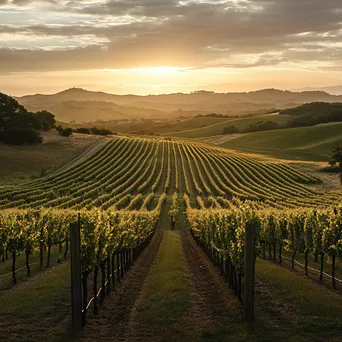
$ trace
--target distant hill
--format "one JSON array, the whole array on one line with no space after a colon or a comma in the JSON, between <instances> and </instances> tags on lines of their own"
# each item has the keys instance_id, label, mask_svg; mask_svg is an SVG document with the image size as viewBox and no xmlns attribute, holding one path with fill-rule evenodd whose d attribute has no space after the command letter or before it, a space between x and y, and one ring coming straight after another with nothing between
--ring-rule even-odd
<instances>
[{"instance_id":1,"label":"distant hill","mask_svg":"<svg viewBox=\"0 0 342 342\"><path fill-rule=\"evenodd\" d=\"M80 101L68 100L70 101L65 101L53 103L48 103L40 106L38 105L26 105L28 110L33 111L37 111L42 107L55 115L58 121L69 122L73 121L80 122L89 122L99 120L105 121L118 120L129 120L140 119L144 117L159 117L166 114L153 109L140 108L129 106L118 105L112 102L96 101Z\"/></svg>"},{"instance_id":2,"label":"distant hill","mask_svg":"<svg viewBox=\"0 0 342 342\"><path fill-rule=\"evenodd\" d=\"M337 86L319 87L318 88L308 87L300 89L295 89L291 91L297 92L308 91L323 91L332 95L342 95L342 85L337 85Z\"/></svg>"},{"instance_id":3,"label":"distant hill","mask_svg":"<svg viewBox=\"0 0 342 342\"><path fill-rule=\"evenodd\" d=\"M188 117L205 113L218 112L226 115L247 114L251 112L263 112L276 108L281 109L295 107L302 104L315 101L332 102L342 102L342 96L336 96L320 91L299 93L274 89L267 89L258 91L237 93L218 93L202 91L186 94L180 93L142 96L134 95L117 95L100 92L95 92L77 88L72 88L55 94L49 95L36 94L16 98L19 103L32 110L46 109L56 115L56 119L60 121L76 121L114 120L125 116L126 118L141 117L165 119L173 119L179 116ZM111 106L107 103L115 104L117 106Z\"/></svg>"}]
</instances>

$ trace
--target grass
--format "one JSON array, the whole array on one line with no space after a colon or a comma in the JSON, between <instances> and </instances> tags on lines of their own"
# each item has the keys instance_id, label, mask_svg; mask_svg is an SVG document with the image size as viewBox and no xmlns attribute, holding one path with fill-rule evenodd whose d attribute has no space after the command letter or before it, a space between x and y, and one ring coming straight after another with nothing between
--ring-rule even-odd
<instances>
[{"instance_id":1,"label":"grass","mask_svg":"<svg viewBox=\"0 0 342 342\"><path fill-rule=\"evenodd\" d=\"M4 262L5 263L0 262L0 290L6 289L12 287L12 261L10 253L9 255L9 259ZM24 252L17 256L16 261L16 271L24 267L25 268L16 273L17 283L19 284L26 280L31 279L27 277L26 264L26 257ZM39 268L39 251L29 256L29 264L36 264L31 266L31 277L40 271ZM56 265L60 256L59 247L53 246L51 249L50 264L50 268ZM44 267L46 266L47 258L47 249L44 253ZM63 248L62 253L64 253L65 247L64 245ZM9 275L5 277L1 277L5 275Z\"/></svg>"},{"instance_id":2,"label":"grass","mask_svg":"<svg viewBox=\"0 0 342 342\"><path fill-rule=\"evenodd\" d=\"M258 153L270 156L271 157L283 159L318 161L329 161L333 148L342 142L342 123L332 123L316 126L277 130L250 133L241 137L222 143L221 147L238 150L245 152Z\"/></svg>"},{"instance_id":3,"label":"grass","mask_svg":"<svg viewBox=\"0 0 342 342\"><path fill-rule=\"evenodd\" d=\"M183 330L179 328L182 320L189 314L191 281L188 272L181 242L180 233L176 231L165 231L161 245L158 253L157 258L147 282L143 299L137 309L137 320L139 324L153 331L158 331L161 338L160 340L186 340L190 336L192 332Z\"/></svg>"},{"instance_id":4,"label":"grass","mask_svg":"<svg viewBox=\"0 0 342 342\"><path fill-rule=\"evenodd\" d=\"M70 305L71 298L70 281L70 265L68 261L51 270L41 273L37 276L29 281L22 284L14 290L6 291L0 293L0 303L1 330L0 341L37 341L39 340L50 341L55 339L69 331L70 317L71 308Z\"/></svg>"},{"instance_id":5,"label":"grass","mask_svg":"<svg viewBox=\"0 0 342 342\"><path fill-rule=\"evenodd\" d=\"M265 115L261 115L253 117L242 118L236 119L227 119L223 121L205 127L186 130L180 132L166 133L162 135L171 135L176 137L187 138L200 138L214 136L223 134L223 127L234 126L241 131L247 128L251 124L262 121L271 121L276 122L281 125L286 123L290 117L286 115L276 115L269 114Z\"/></svg>"},{"instance_id":6,"label":"grass","mask_svg":"<svg viewBox=\"0 0 342 342\"><path fill-rule=\"evenodd\" d=\"M340 173L340 169L338 165L330 165L323 167L319 169L320 172L331 173Z\"/></svg>"},{"instance_id":7,"label":"grass","mask_svg":"<svg viewBox=\"0 0 342 342\"><path fill-rule=\"evenodd\" d=\"M320 255L318 262L314 262L314 257L311 253L308 256L308 267L314 268L315 269L319 271L320 269ZM324 256L324 272L331 275L332 267L331 261L330 261L328 256ZM341 263L339 259L337 259L336 262L336 267L335 274L336 278L342 279L342 272ZM304 253L296 253L295 258L295 260L301 263L301 264L305 264L305 257ZM292 257L292 253L293 252L284 250L282 254L287 257L290 258ZM303 273L304 275L304 269L303 267L299 265L294 267L300 269ZM317 273L313 272L317 279L319 277L319 273ZM287 263L291 263L291 260L282 260ZM329 280L329 285L331 282L329 278Z\"/></svg>"},{"instance_id":8,"label":"grass","mask_svg":"<svg viewBox=\"0 0 342 342\"><path fill-rule=\"evenodd\" d=\"M258 259L256 265L256 275L258 279L267 284L273 296L283 304L282 310L286 311L288 306L292 308L292 312L297 313L291 317L287 327L266 331L262 329L256 334L257 340L263 340L259 334L263 334L267 341L271 341L276 339L282 341L341 341L342 331L342 322L340 318L342 314L342 297L332 291L327 290L326 288L318 285L308 278L302 277L295 273L285 269L280 269L277 265ZM260 322L260 326L265 326L268 322Z\"/></svg>"},{"instance_id":9,"label":"grass","mask_svg":"<svg viewBox=\"0 0 342 342\"><path fill-rule=\"evenodd\" d=\"M33 178L38 178L43 173L50 172L65 164L82 153L94 143L100 139L99 137L88 135L75 134L74 136L68 138L59 136L55 130L43 133L44 140L43 144L39 145L11 146L0 143L0 158L1 162L0 173L0 185L4 184L19 183L31 180Z\"/></svg>"}]
</instances>

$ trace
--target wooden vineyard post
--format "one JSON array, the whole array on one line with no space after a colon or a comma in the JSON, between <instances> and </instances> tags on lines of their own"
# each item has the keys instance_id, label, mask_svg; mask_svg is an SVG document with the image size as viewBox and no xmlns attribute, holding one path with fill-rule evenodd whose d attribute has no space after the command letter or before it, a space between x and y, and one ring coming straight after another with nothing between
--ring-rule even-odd
<instances>
[{"instance_id":1,"label":"wooden vineyard post","mask_svg":"<svg viewBox=\"0 0 342 342\"><path fill-rule=\"evenodd\" d=\"M245 230L245 235L244 258L244 288L243 301L244 319L245 323L249 323L253 322L254 318L254 289L255 267L255 226L251 223L246 223Z\"/></svg>"},{"instance_id":2,"label":"wooden vineyard post","mask_svg":"<svg viewBox=\"0 0 342 342\"><path fill-rule=\"evenodd\" d=\"M81 281L81 271L80 248L80 226L79 222L77 223L72 223L70 226L70 239L71 271L71 280L72 302L72 326L75 333L79 332L82 328L82 304Z\"/></svg>"}]
</instances>

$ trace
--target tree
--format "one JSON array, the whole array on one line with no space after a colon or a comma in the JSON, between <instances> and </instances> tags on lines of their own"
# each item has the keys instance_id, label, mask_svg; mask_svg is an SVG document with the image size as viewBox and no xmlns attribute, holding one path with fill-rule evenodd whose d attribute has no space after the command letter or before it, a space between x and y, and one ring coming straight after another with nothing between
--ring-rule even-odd
<instances>
[{"instance_id":1,"label":"tree","mask_svg":"<svg viewBox=\"0 0 342 342\"><path fill-rule=\"evenodd\" d=\"M86 128L82 127L80 128L76 128L74 131L77 133L86 134L90 134L90 132L89 128Z\"/></svg>"},{"instance_id":2,"label":"tree","mask_svg":"<svg viewBox=\"0 0 342 342\"><path fill-rule=\"evenodd\" d=\"M71 128L67 128L63 129L63 128L59 130L59 134L62 136L67 137L71 136L73 132L73 129Z\"/></svg>"},{"instance_id":3,"label":"tree","mask_svg":"<svg viewBox=\"0 0 342 342\"><path fill-rule=\"evenodd\" d=\"M90 133L96 135L101 135L105 136L106 135L110 135L113 133L110 130L106 129L98 129L97 127L93 127L89 129Z\"/></svg>"},{"instance_id":4,"label":"tree","mask_svg":"<svg viewBox=\"0 0 342 342\"><path fill-rule=\"evenodd\" d=\"M41 137L40 132L34 129L30 128L20 128L22 127L17 128L13 127L14 128L6 129L0 136L0 140L10 145L23 145L26 143L33 144L37 144L35 143L41 144L43 141L43 137Z\"/></svg>"},{"instance_id":5,"label":"tree","mask_svg":"<svg viewBox=\"0 0 342 342\"><path fill-rule=\"evenodd\" d=\"M270 130L274 130L280 128L280 126L278 123L271 121L261 121L249 125L245 131L248 132L252 132Z\"/></svg>"},{"instance_id":6,"label":"tree","mask_svg":"<svg viewBox=\"0 0 342 342\"><path fill-rule=\"evenodd\" d=\"M333 166L337 165L339 168L339 172L340 182L342 186L342 145L340 145L335 148L334 148L332 157L330 162L328 163Z\"/></svg>"},{"instance_id":7,"label":"tree","mask_svg":"<svg viewBox=\"0 0 342 342\"><path fill-rule=\"evenodd\" d=\"M0 140L8 144L21 145L28 143L41 143L43 139L40 135L39 131L41 128L41 124L38 118L34 114L29 112L13 98L0 92Z\"/></svg>"},{"instance_id":8,"label":"tree","mask_svg":"<svg viewBox=\"0 0 342 342\"><path fill-rule=\"evenodd\" d=\"M37 116L36 117L41 123L41 130L46 131L47 131L55 127L56 122L55 120L55 116L51 113L45 110L41 110L43 111L39 111L33 115Z\"/></svg>"},{"instance_id":9,"label":"tree","mask_svg":"<svg viewBox=\"0 0 342 342\"><path fill-rule=\"evenodd\" d=\"M239 133L239 130L234 126L227 126L229 127L224 127L223 130L223 134L230 134Z\"/></svg>"}]
</instances>

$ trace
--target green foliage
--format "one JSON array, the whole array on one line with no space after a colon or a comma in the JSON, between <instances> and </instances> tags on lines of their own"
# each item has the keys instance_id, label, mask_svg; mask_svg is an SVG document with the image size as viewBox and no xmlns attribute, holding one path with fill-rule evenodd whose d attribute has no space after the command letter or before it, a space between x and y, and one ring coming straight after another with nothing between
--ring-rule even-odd
<instances>
[{"instance_id":1,"label":"green foliage","mask_svg":"<svg viewBox=\"0 0 342 342\"><path fill-rule=\"evenodd\" d=\"M14 99L4 94L0 93L0 140L11 145L23 145L26 143L42 143L43 139L40 135L39 130L48 130L55 125L54 115L46 111L42 111L35 113L30 113Z\"/></svg>"},{"instance_id":2,"label":"green foliage","mask_svg":"<svg viewBox=\"0 0 342 342\"><path fill-rule=\"evenodd\" d=\"M0 133L0 140L1 140L6 143L12 145L23 145L27 143L32 144L36 144L34 143L41 144L43 141L43 139L38 131L32 128L11 127L7 127L1 132Z\"/></svg>"},{"instance_id":3,"label":"green foliage","mask_svg":"<svg viewBox=\"0 0 342 342\"><path fill-rule=\"evenodd\" d=\"M223 134L232 134L239 133L239 130L234 126L227 126L229 127L224 127L223 130Z\"/></svg>"},{"instance_id":4,"label":"green foliage","mask_svg":"<svg viewBox=\"0 0 342 342\"><path fill-rule=\"evenodd\" d=\"M310 126L322 123L335 122L342 121L342 103L313 102L293 108L287 109L280 111L280 115L290 115L296 117L289 121L287 127L297 127Z\"/></svg>"},{"instance_id":5,"label":"green foliage","mask_svg":"<svg viewBox=\"0 0 342 342\"><path fill-rule=\"evenodd\" d=\"M60 130L59 128L59 133L61 136L68 137L72 135L73 133L73 129L71 128L61 128Z\"/></svg>"},{"instance_id":6,"label":"green foliage","mask_svg":"<svg viewBox=\"0 0 342 342\"><path fill-rule=\"evenodd\" d=\"M36 117L37 117L41 124L41 130L43 131L47 131L55 127L56 122L55 117L54 115L49 112L45 110L41 111L39 111L34 114L35 116Z\"/></svg>"},{"instance_id":7,"label":"green foliage","mask_svg":"<svg viewBox=\"0 0 342 342\"><path fill-rule=\"evenodd\" d=\"M341 145L334 148L332 157L330 162L329 163L330 165L334 167L334 166L338 167L338 171L340 174L340 181L342 186L342 145Z\"/></svg>"},{"instance_id":8,"label":"green foliage","mask_svg":"<svg viewBox=\"0 0 342 342\"><path fill-rule=\"evenodd\" d=\"M96 135L103 135L101 136L111 135L112 133L112 131L107 129L99 129L95 127L93 127L89 129L90 133Z\"/></svg>"},{"instance_id":9,"label":"green foliage","mask_svg":"<svg viewBox=\"0 0 342 342\"><path fill-rule=\"evenodd\" d=\"M262 131L278 129L281 127L278 123L271 121L259 121L261 122L254 123L249 125L245 130L245 132L251 132Z\"/></svg>"},{"instance_id":10,"label":"green foliage","mask_svg":"<svg viewBox=\"0 0 342 342\"><path fill-rule=\"evenodd\" d=\"M83 127L74 129L74 132L77 133L86 134L90 134L90 129L88 128L81 128Z\"/></svg>"},{"instance_id":11,"label":"green foliage","mask_svg":"<svg viewBox=\"0 0 342 342\"><path fill-rule=\"evenodd\" d=\"M82 268L83 272L92 270L107 257L107 253L122 248L134 248L142 242L152 234L155 228L160 212L161 207L158 210L134 212L128 211L115 211L109 210L105 212L97 210L85 211L80 211L81 243L81 252ZM30 254L39 248L41 241L47 246L51 246L65 241L68 237L69 224L77 220L77 212L73 210L67 210L45 209L43 208L39 210L18 210L14 209L3 211L0 216L0 225L1 229L0 240L0 252L6 250L17 253L28 249Z\"/></svg>"},{"instance_id":12,"label":"green foliage","mask_svg":"<svg viewBox=\"0 0 342 342\"><path fill-rule=\"evenodd\" d=\"M257 242L265 242L272 246L276 244L285 245L285 248L300 252L308 251L314 254L322 252L330 256L336 256L342 258L342 206L334 210L330 209L322 209L314 211L310 209L276 210L268 209L251 210L248 203L237 208L222 210L201 208L201 209L192 209L190 205L189 198L185 195L185 200L187 207L187 218L194 235L198 237L205 245L216 250L225 259L229 256L236 268L241 272L243 267L244 240L245 226L247 222L251 222L255 225L257 234L256 236Z\"/></svg>"},{"instance_id":13,"label":"green foliage","mask_svg":"<svg viewBox=\"0 0 342 342\"><path fill-rule=\"evenodd\" d=\"M320 172L329 173L339 173L340 171L340 169L338 165L328 165L330 166L326 166L319 169Z\"/></svg>"},{"instance_id":14,"label":"green foliage","mask_svg":"<svg viewBox=\"0 0 342 342\"><path fill-rule=\"evenodd\" d=\"M175 192L172 197L171 207L169 211L168 210L168 215L171 221L175 223L176 223L176 219L178 215L179 211L178 196L177 192Z\"/></svg>"}]
</instances>

